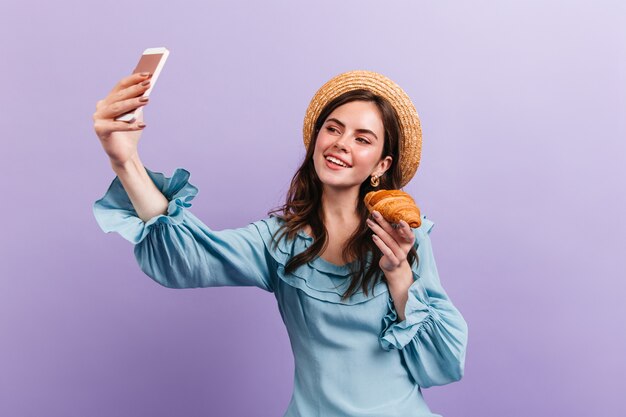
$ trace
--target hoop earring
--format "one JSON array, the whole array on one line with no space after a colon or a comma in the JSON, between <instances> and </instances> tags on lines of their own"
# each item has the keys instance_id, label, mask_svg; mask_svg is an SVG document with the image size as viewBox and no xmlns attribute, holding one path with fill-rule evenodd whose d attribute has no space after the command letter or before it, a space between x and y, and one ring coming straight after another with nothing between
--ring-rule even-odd
<instances>
[{"instance_id":1,"label":"hoop earring","mask_svg":"<svg viewBox=\"0 0 626 417\"><path fill-rule=\"evenodd\" d=\"M372 174L370 181L371 186L374 187L378 187L379 183L380 183L379 176L373 175Z\"/></svg>"}]
</instances>

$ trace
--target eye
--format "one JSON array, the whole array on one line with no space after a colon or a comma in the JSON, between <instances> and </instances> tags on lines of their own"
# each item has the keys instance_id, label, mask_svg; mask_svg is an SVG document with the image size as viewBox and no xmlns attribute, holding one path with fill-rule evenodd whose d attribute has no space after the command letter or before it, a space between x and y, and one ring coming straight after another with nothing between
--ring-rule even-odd
<instances>
[{"instance_id":1,"label":"eye","mask_svg":"<svg viewBox=\"0 0 626 417\"><path fill-rule=\"evenodd\" d=\"M370 143L369 141L363 138L359 137L358 136L357 141L359 140L363 142L361 143Z\"/></svg>"},{"instance_id":2,"label":"eye","mask_svg":"<svg viewBox=\"0 0 626 417\"><path fill-rule=\"evenodd\" d=\"M338 130L332 127L327 127L327 130L332 132L336 132Z\"/></svg>"}]
</instances>

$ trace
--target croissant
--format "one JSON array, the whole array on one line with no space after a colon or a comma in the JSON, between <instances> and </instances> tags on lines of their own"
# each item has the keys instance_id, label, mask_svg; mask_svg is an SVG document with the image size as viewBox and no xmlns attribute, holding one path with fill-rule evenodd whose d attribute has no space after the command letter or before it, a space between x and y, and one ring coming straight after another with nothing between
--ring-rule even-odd
<instances>
[{"instance_id":1,"label":"croissant","mask_svg":"<svg viewBox=\"0 0 626 417\"><path fill-rule=\"evenodd\" d=\"M378 211L382 215L384 219L393 224L397 224L401 219L408 223L411 228L418 228L421 224L421 214L419 209L410 195L400 190L380 190L367 193L364 198L364 202L370 213L374 210Z\"/></svg>"}]
</instances>

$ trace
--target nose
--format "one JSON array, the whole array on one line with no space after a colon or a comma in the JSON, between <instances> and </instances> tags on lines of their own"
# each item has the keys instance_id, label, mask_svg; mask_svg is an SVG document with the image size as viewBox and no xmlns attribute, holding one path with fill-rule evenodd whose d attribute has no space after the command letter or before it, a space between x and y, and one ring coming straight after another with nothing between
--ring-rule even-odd
<instances>
[{"instance_id":1,"label":"nose","mask_svg":"<svg viewBox=\"0 0 626 417\"><path fill-rule=\"evenodd\" d=\"M346 140L346 134L342 135L335 141L334 146L335 147L344 151L348 150L347 149L346 144L344 143Z\"/></svg>"}]
</instances>

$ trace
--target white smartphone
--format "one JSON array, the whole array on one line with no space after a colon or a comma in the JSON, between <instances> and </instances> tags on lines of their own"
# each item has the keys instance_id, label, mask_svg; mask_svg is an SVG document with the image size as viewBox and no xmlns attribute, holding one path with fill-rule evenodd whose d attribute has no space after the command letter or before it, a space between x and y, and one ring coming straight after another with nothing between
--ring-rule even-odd
<instances>
[{"instance_id":1,"label":"white smartphone","mask_svg":"<svg viewBox=\"0 0 626 417\"><path fill-rule=\"evenodd\" d=\"M170 51L164 47L157 47L155 48L149 48L145 49L137 65L132 73L149 72L153 74L150 80L151 84L141 97L148 97L155 85L159 75L166 61ZM138 118L143 106L137 108L132 111L119 116L114 119L117 121L122 121L129 122Z\"/></svg>"}]
</instances>

